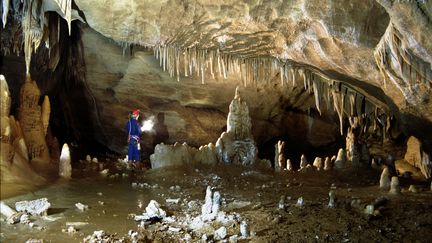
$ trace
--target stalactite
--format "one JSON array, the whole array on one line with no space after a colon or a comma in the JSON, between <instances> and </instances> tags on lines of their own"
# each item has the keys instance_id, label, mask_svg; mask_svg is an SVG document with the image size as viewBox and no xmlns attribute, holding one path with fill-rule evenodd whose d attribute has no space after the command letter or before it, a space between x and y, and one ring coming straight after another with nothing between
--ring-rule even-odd
<instances>
[{"instance_id":1,"label":"stalactite","mask_svg":"<svg viewBox=\"0 0 432 243\"><path fill-rule=\"evenodd\" d=\"M210 68L210 72L212 77L212 79L216 79L215 78L213 67L213 59L214 61L213 56L213 52L210 53L209 61L210 65L209 64Z\"/></svg>"},{"instance_id":2,"label":"stalactite","mask_svg":"<svg viewBox=\"0 0 432 243\"><path fill-rule=\"evenodd\" d=\"M355 105L356 99L356 95L355 97L356 93L355 92L353 93L354 92L350 92L348 93L349 109L350 109L348 114L350 115L348 116L355 116L356 114L355 110L356 104Z\"/></svg>"},{"instance_id":3,"label":"stalactite","mask_svg":"<svg viewBox=\"0 0 432 243\"><path fill-rule=\"evenodd\" d=\"M225 58L223 58L222 61L222 66L223 78L226 79L227 79L227 74L225 62Z\"/></svg>"},{"instance_id":4,"label":"stalactite","mask_svg":"<svg viewBox=\"0 0 432 243\"><path fill-rule=\"evenodd\" d=\"M340 92L338 92L334 90L332 90L332 94L334 103L334 107L338 115L340 124L340 132L342 136L343 134L343 117L344 109L344 95Z\"/></svg>"},{"instance_id":5,"label":"stalactite","mask_svg":"<svg viewBox=\"0 0 432 243\"><path fill-rule=\"evenodd\" d=\"M24 35L24 49L26 65L26 74L29 75L30 68L31 56L34 49L36 51L42 41L43 34L44 14L41 14L42 10L42 3L39 1L25 0L24 5L24 15L22 19L22 23ZM36 14L37 16L32 15Z\"/></svg>"},{"instance_id":6,"label":"stalactite","mask_svg":"<svg viewBox=\"0 0 432 243\"><path fill-rule=\"evenodd\" d=\"M289 65L284 65L284 76L286 77L284 77L288 85L289 85L289 70L290 70L288 66Z\"/></svg>"},{"instance_id":7,"label":"stalactite","mask_svg":"<svg viewBox=\"0 0 432 243\"><path fill-rule=\"evenodd\" d=\"M189 66L188 61L188 50L186 49L183 53L183 57L184 61L183 59L184 64L183 62L184 66L184 76L187 77L188 77L188 64Z\"/></svg>"},{"instance_id":8,"label":"stalactite","mask_svg":"<svg viewBox=\"0 0 432 243\"><path fill-rule=\"evenodd\" d=\"M59 6L61 11L64 15L64 18L68 24L69 35L71 35L71 30L72 12L72 0L54 0L58 5Z\"/></svg>"},{"instance_id":9,"label":"stalactite","mask_svg":"<svg viewBox=\"0 0 432 243\"><path fill-rule=\"evenodd\" d=\"M284 86L284 70L283 66L280 66L279 69L280 70L279 75L280 73L281 86Z\"/></svg>"},{"instance_id":10,"label":"stalactite","mask_svg":"<svg viewBox=\"0 0 432 243\"><path fill-rule=\"evenodd\" d=\"M315 102L316 107L320 114L320 115L322 114L320 106L321 101L321 97L322 91L321 86L318 81L314 79L313 82L313 90L314 94Z\"/></svg>"},{"instance_id":11,"label":"stalactite","mask_svg":"<svg viewBox=\"0 0 432 243\"><path fill-rule=\"evenodd\" d=\"M8 13L9 9L9 0L3 0L2 3L2 14L3 14L2 16L3 28L5 28L7 20Z\"/></svg>"},{"instance_id":12,"label":"stalactite","mask_svg":"<svg viewBox=\"0 0 432 243\"><path fill-rule=\"evenodd\" d=\"M163 50L163 60L162 58L163 66L163 71L166 71L167 59L167 49L164 45Z\"/></svg>"}]
</instances>

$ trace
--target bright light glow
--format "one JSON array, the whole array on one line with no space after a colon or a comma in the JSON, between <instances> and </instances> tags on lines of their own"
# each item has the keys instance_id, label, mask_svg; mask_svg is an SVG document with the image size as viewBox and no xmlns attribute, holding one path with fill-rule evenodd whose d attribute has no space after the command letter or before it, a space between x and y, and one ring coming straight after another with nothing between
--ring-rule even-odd
<instances>
[{"instance_id":1,"label":"bright light glow","mask_svg":"<svg viewBox=\"0 0 432 243\"><path fill-rule=\"evenodd\" d=\"M151 131L153 129L154 123L153 119L147 119L149 120L145 120L143 123L142 128L141 126L141 131Z\"/></svg>"}]
</instances>

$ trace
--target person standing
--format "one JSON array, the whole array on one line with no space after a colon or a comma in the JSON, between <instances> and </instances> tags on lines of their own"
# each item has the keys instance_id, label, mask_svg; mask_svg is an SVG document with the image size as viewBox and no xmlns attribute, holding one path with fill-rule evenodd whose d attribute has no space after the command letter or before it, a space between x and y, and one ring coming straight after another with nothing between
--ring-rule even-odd
<instances>
[{"instance_id":1,"label":"person standing","mask_svg":"<svg viewBox=\"0 0 432 243\"><path fill-rule=\"evenodd\" d=\"M138 165L133 163L139 163L141 159L140 152L140 141L142 133L141 128L138 122L138 119L140 114L140 110L136 108L132 113L129 118L128 122L126 124L125 128L128 133L128 142L129 146L128 151L128 160L130 164L131 162L133 166L134 166Z\"/></svg>"}]
</instances>

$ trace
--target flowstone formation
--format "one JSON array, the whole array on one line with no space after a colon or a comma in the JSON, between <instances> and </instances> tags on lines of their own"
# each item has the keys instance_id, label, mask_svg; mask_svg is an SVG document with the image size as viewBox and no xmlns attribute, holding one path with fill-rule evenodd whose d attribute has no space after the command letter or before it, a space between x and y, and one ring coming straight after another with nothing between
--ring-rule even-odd
<instances>
[{"instance_id":1,"label":"flowstone formation","mask_svg":"<svg viewBox=\"0 0 432 243\"><path fill-rule=\"evenodd\" d=\"M239 89L237 86L235 93L235 96L230 105L227 121L227 131L222 133L221 136L216 143L216 149L220 161L229 164L253 165L257 160L257 147L252 137L251 130L251 121L247 104L241 100Z\"/></svg>"},{"instance_id":2,"label":"flowstone formation","mask_svg":"<svg viewBox=\"0 0 432 243\"><path fill-rule=\"evenodd\" d=\"M239 92L238 86L235 92L235 96L230 105L227 121L227 131L222 133L215 146L211 143L207 145L202 146L198 149L191 147L185 143L181 144L177 143L173 145L158 144L155 148L155 152L150 157L151 164L152 168L157 168L176 165L201 163L204 164L211 164L224 163L229 164L252 165L259 161L257 157L257 147L252 137L251 130L251 122L247 105L241 98Z\"/></svg>"}]
</instances>

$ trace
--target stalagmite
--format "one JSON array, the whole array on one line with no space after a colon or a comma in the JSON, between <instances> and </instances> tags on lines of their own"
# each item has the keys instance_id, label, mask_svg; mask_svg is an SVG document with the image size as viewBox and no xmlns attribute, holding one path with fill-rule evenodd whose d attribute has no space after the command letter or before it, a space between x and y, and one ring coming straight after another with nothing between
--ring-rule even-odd
<instances>
[{"instance_id":1,"label":"stalagmite","mask_svg":"<svg viewBox=\"0 0 432 243\"><path fill-rule=\"evenodd\" d=\"M286 170L291 171L293 171L293 167L292 163L290 159L287 159L286 164Z\"/></svg>"},{"instance_id":2,"label":"stalagmite","mask_svg":"<svg viewBox=\"0 0 432 243\"><path fill-rule=\"evenodd\" d=\"M36 169L40 172L46 173L50 162L49 152L45 138L44 130L41 118L41 108L38 104L40 92L35 81L32 80L28 75L25 82L22 86L20 93L20 102L19 117L28 151L31 162Z\"/></svg>"},{"instance_id":3,"label":"stalagmite","mask_svg":"<svg viewBox=\"0 0 432 243\"><path fill-rule=\"evenodd\" d=\"M308 164L307 160L304 154L301 155L300 165L300 169L301 169L305 168Z\"/></svg>"},{"instance_id":4,"label":"stalagmite","mask_svg":"<svg viewBox=\"0 0 432 243\"><path fill-rule=\"evenodd\" d=\"M390 187L390 175L388 167L384 167L384 168L381 175L380 180L380 188L388 190Z\"/></svg>"},{"instance_id":5,"label":"stalagmite","mask_svg":"<svg viewBox=\"0 0 432 243\"><path fill-rule=\"evenodd\" d=\"M399 185L399 180L397 176L394 176L391 178L390 189L389 193L392 194L400 194L401 190L400 186Z\"/></svg>"},{"instance_id":6,"label":"stalagmite","mask_svg":"<svg viewBox=\"0 0 432 243\"><path fill-rule=\"evenodd\" d=\"M335 203L335 193L332 189L329 193L329 199L328 208L334 208L336 206Z\"/></svg>"},{"instance_id":7,"label":"stalagmite","mask_svg":"<svg viewBox=\"0 0 432 243\"><path fill-rule=\"evenodd\" d=\"M205 198L205 202L203 206L201 211L202 215L203 216L211 214L212 210L212 191L210 186L207 186Z\"/></svg>"},{"instance_id":8,"label":"stalagmite","mask_svg":"<svg viewBox=\"0 0 432 243\"><path fill-rule=\"evenodd\" d=\"M68 145L65 143L62 148L60 157L59 172L59 176L66 179L70 179L72 174L71 159L70 155L70 151Z\"/></svg>"},{"instance_id":9,"label":"stalagmite","mask_svg":"<svg viewBox=\"0 0 432 243\"><path fill-rule=\"evenodd\" d=\"M247 104L240 98L239 87L237 87L234 98L230 104L227 120L227 132L222 133L216 144L217 155L220 161L225 163L232 164L252 165L259 161L257 155L258 151L252 136L251 129L252 125Z\"/></svg>"},{"instance_id":10,"label":"stalagmite","mask_svg":"<svg viewBox=\"0 0 432 243\"><path fill-rule=\"evenodd\" d=\"M346 137L346 152L347 160L351 162L351 165L355 167L359 167L361 158L360 151L360 145L358 140L359 134L361 130L359 124L359 119L356 117L352 117L352 115L349 119L350 126L348 129Z\"/></svg>"},{"instance_id":11,"label":"stalagmite","mask_svg":"<svg viewBox=\"0 0 432 243\"><path fill-rule=\"evenodd\" d=\"M331 159L328 157L326 157L324 163L324 170L330 170L334 167L333 166Z\"/></svg>"},{"instance_id":12,"label":"stalagmite","mask_svg":"<svg viewBox=\"0 0 432 243\"><path fill-rule=\"evenodd\" d=\"M334 167L337 169L341 169L346 167L346 155L345 151L341 148L342 149L339 149L336 160L335 159Z\"/></svg>"},{"instance_id":13,"label":"stalagmite","mask_svg":"<svg viewBox=\"0 0 432 243\"><path fill-rule=\"evenodd\" d=\"M1 150L0 165L10 165L12 161L14 154L14 150L11 143L11 138L12 132L9 119L9 113L11 105L11 99L9 90L8 85L4 76L0 74L0 87L1 92L0 96L1 100L0 114L1 124L0 122L1 130Z\"/></svg>"},{"instance_id":14,"label":"stalagmite","mask_svg":"<svg viewBox=\"0 0 432 243\"><path fill-rule=\"evenodd\" d=\"M217 217L217 216L219 212L221 201L221 196L219 192L217 191L213 193L212 208L212 212L211 210L212 215L214 218Z\"/></svg>"},{"instance_id":15,"label":"stalagmite","mask_svg":"<svg viewBox=\"0 0 432 243\"><path fill-rule=\"evenodd\" d=\"M322 158L318 157L316 157L313 163L313 165L318 171L322 169L323 169L323 167Z\"/></svg>"},{"instance_id":16,"label":"stalagmite","mask_svg":"<svg viewBox=\"0 0 432 243\"><path fill-rule=\"evenodd\" d=\"M282 171L286 167L285 163L284 150L285 146L285 142L283 141L278 141L276 145L275 146L275 171L278 172Z\"/></svg>"},{"instance_id":17,"label":"stalagmite","mask_svg":"<svg viewBox=\"0 0 432 243\"><path fill-rule=\"evenodd\" d=\"M42 106L41 118L44 130L44 134L46 135L47 134L47 130L49 123L51 109L50 107L50 103L49 99L47 95L46 96L45 94L44 99Z\"/></svg>"},{"instance_id":18,"label":"stalagmite","mask_svg":"<svg viewBox=\"0 0 432 243\"><path fill-rule=\"evenodd\" d=\"M247 237L249 236L248 223L247 225L246 221L242 221L240 224L240 232L242 237Z\"/></svg>"}]
</instances>

